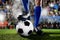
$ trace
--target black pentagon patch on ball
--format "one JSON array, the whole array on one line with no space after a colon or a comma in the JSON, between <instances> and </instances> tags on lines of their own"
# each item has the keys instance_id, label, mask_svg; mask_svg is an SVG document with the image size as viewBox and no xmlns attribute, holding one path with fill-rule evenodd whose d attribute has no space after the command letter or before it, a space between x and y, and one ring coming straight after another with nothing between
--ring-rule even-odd
<instances>
[{"instance_id":1,"label":"black pentagon patch on ball","mask_svg":"<svg viewBox=\"0 0 60 40\"><path fill-rule=\"evenodd\" d=\"M24 22L25 26L29 26L31 24L27 21Z\"/></svg>"},{"instance_id":2,"label":"black pentagon patch on ball","mask_svg":"<svg viewBox=\"0 0 60 40\"><path fill-rule=\"evenodd\" d=\"M27 33L30 34L32 33L32 30L31 30Z\"/></svg>"},{"instance_id":3,"label":"black pentagon patch on ball","mask_svg":"<svg viewBox=\"0 0 60 40\"><path fill-rule=\"evenodd\" d=\"M23 31L22 29L18 29L18 33L21 33L22 35Z\"/></svg>"}]
</instances>

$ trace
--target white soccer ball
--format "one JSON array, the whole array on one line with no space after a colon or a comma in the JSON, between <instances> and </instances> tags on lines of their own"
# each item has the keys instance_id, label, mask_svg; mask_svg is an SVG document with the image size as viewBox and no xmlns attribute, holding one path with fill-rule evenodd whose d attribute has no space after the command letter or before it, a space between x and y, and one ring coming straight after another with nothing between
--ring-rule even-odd
<instances>
[{"instance_id":1,"label":"white soccer ball","mask_svg":"<svg viewBox=\"0 0 60 40\"><path fill-rule=\"evenodd\" d=\"M34 29L32 22L28 20L24 21L20 21L16 26L16 29L17 33L18 33L23 36L27 36L31 35Z\"/></svg>"}]
</instances>

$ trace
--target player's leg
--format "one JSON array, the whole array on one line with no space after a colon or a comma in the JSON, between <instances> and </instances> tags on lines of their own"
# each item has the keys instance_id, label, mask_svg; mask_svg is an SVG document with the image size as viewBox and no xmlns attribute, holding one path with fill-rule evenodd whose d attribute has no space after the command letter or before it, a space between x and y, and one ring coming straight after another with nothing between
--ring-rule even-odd
<instances>
[{"instance_id":1,"label":"player's leg","mask_svg":"<svg viewBox=\"0 0 60 40\"><path fill-rule=\"evenodd\" d=\"M34 26L35 30L38 35L42 35L44 33L40 30L42 29L38 29L38 25L40 17L41 12L41 8L40 3L41 0L35 0L35 4L34 15Z\"/></svg>"},{"instance_id":2,"label":"player's leg","mask_svg":"<svg viewBox=\"0 0 60 40\"><path fill-rule=\"evenodd\" d=\"M35 4L34 13L34 27L36 28L38 24L41 12L40 0L35 0Z\"/></svg>"},{"instance_id":3,"label":"player's leg","mask_svg":"<svg viewBox=\"0 0 60 40\"><path fill-rule=\"evenodd\" d=\"M37 27L39 22L41 11L41 7L40 6L36 6L34 10L34 26Z\"/></svg>"},{"instance_id":4,"label":"player's leg","mask_svg":"<svg viewBox=\"0 0 60 40\"><path fill-rule=\"evenodd\" d=\"M23 5L24 7L24 11L26 15L29 11L28 6L29 6L28 4L28 0L22 0Z\"/></svg>"},{"instance_id":5,"label":"player's leg","mask_svg":"<svg viewBox=\"0 0 60 40\"><path fill-rule=\"evenodd\" d=\"M22 0L22 2L24 9L23 14L18 17L18 19L23 21L27 19L30 20L30 17L28 16L29 12L29 8L28 5L29 7L28 0ZM27 16L29 17L26 17Z\"/></svg>"}]
</instances>

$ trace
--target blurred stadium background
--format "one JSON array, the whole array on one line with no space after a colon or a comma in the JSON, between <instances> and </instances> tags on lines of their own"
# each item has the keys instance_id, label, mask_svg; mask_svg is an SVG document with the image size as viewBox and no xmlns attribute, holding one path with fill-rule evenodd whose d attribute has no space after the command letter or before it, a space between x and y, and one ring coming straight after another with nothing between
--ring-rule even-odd
<instances>
[{"instance_id":1,"label":"blurred stadium background","mask_svg":"<svg viewBox=\"0 0 60 40\"><path fill-rule=\"evenodd\" d=\"M49 28L58 29L60 28L60 0L45 0L47 1L43 0L42 1L42 6L41 4L42 8L41 17L40 16L39 26L42 28L48 28L51 29ZM4 1L2 0L0 4L0 12L2 15L1 11L5 13L6 15L6 20L2 23L1 21L0 24L0 29L2 29L9 28L7 29L12 28L12 29L15 28L15 23L16 25L17 21L13 16L13 12L12 14L13 10L12 12L14 6L13 6L15 3L15 1L13 0L8 0ZM30 9L31 18L30 16L32 22L34 22L34 7L35 3L34 5L34 0L31 1L29 6L30 6L29 10ZM23 6L22 5L21 3L19 7ZM23 7L22 10L24 10ZM18 3L16 3L16 4L17 4ZM18 9L18 8L17 7L17 9ZM15 11L15 10L14 9L14 11Z\"/></svg>"}]
</instances>

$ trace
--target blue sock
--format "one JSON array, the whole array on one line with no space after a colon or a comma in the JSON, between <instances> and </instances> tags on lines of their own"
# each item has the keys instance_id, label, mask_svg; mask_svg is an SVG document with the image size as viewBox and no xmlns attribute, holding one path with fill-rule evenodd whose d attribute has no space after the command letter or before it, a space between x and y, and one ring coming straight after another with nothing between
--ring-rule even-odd
<instances>
[{"instance_id":1,"label":"blue sock","mask_svg":"<svg viewBox=\"0 0 60 40\"><path fill-rule=\"evenodd\" d=\"M26 12L28 13L28 0L22 0L25 11Z\"/></svg>"},{"instance_id":2,"label":"blue sock","mask_svg":"<svg viewBox=\"0 0 60 40\"><path fill-rule=\"evenodd\" d=\"M36 6L34 10L34 27L37 28L39 22L41 11L41 7L40 6Z\"/></svg>"}]
</instances>

